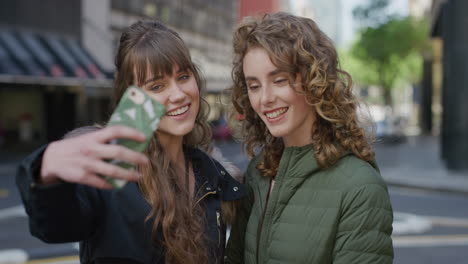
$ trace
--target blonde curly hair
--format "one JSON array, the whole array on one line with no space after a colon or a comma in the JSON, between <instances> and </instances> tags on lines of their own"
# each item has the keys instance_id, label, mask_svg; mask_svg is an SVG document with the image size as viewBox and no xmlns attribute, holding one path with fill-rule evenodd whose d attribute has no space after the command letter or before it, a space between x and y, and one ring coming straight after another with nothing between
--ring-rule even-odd
<instances>
[{"instance_id":1,"label":"blonde curly hair","mask_svg":"<svg viewBox=\"0 0 468 264\"><path fill-rule=\"evenodd\" d=\"M336 50L331 40L321 31L313 20L281 12L259 17L245 17L235 30L233 40L234 57L232 75L234 84L231 90L231 97L235 110L245 118L240 121L244 147L249 156L255 156L255 149L262 148L265 154L257 166L264 176L272 177L276 175L279 163L284 147L283 139L273 137L261 119L250 105L247 87L243 70L243 58L250 49L260 47L266 50L273 64L282 71L289 73L291 85L299 73L302 79L303 92L306 102L314 108L315 122L310 135L318 164L323 168L331 166L337 162L343 152L350 151L363 160L370 161L375 157L370 142L370 138L360 122L357 113L359 103L352 91L352 77L340 68Z\"/></svg>"}]
</instances>

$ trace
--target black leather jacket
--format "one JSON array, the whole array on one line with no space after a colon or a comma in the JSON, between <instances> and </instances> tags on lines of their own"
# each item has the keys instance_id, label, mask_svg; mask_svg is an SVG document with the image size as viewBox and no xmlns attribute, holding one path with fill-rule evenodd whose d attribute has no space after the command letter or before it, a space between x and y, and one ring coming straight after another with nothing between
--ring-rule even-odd
<instances>
[{"instance_id":1,"label":"black leather jacket","mask_svg":"<svg viewBox=\"0 0 468 264\"><path fill-rule=\"evenodd\" d=\"M80 257L81 263L164 263L164 247L151 241L151 220L145 223L145 219L150 211L150 206L142 196L136 183L129 183L123 188L119 190L101 190L87 186L67 183L62 183L50 186L43 186L37 185L35 179L39 175L44 147L32 154L22 162L17 171L17 185L20 191L29 219L31 234L46 242L53 243L59 243L80 241ZM226 228L221 218L221 200L237 200L245 196L244 186L233 179L219 163L200 150L196 149L188 149L187 154L193 165L196 181L197 200L205 211L206 222L206 236L210 242L209 247L210 263L223 263Z\"/></svg>"}]
</instances>

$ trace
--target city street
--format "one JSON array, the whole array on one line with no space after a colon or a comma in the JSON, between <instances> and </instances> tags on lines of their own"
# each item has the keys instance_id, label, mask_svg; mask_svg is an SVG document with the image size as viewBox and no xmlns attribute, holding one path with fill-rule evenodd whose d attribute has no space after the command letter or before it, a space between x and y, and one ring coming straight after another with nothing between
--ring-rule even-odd
<instances>
[{"instance_id":1,"label":"city street","mask_svg":"<svg viewBox=\"0 0 468 264\"><path fill-rule=\"evenodd\" d=\"M152 166L167 168L167 157L177 157L177 167L148 177L164 179L148 191L163 190L163 197L148 197L168 205L181 204L180 184L173 181L183 169L191 194L193 183L187 160L170 149L179 141L173 139L191 127L192 118L196 113L196 123L205 113L212 130L212 138L222 154L244 173L249 163L240 143L234 140L233 126L247 125L248 133L263 137L268 130L255 128L264 122L287 140L311 140L316 149L335 155L322 141L328 141L338 147L342 145L373 162L388 187L394 217L392 238L396 264L468 264L468 90L468 0L237 0L229 1L113 0L43 1L16 0L0 2L0 95L0 264L79 264L79 242L48 244L32 236L28 217L15 183L17 165L40 145L60 139L75 128L85 125L106 126L112 110L119 109L110 119L128 124L130 120L155 128L159 119L146 122L141 120L140 107L150 117L155 106L140 92L125 93L127 87L137 86L165 107L168 122L161 122L159 129L170 136L158 138L166 153L148 151ZM268 229L273 221L286 225L292 222L278 220L275 210L279 208L291 218L302 220L317 230L334 230L323 225L329 218L338 218L345 227L347 211L351 210L365 220L354 219L367 234L375 235L361 256L375 258L375 249L382 241L366 225L369 219L389 225L388 216L380 222L381 211L389 212L388 199L379 207L379 199L366 196L368 182L362 164L328 168L323 174L346 175L345 184L335 182L341 178L313 176L317 184L304 184L291 172L305 173L305 162L284 169L292 184L286 183L273 194L279 205L258 216ZM152 258L149 240L129 237L144 217L135 208L145 209L145 199L138 199L126 210L125 205L131 195L116 199L122 192L111 190L96 200L105 200L104 210L95 210L95 199L81 208L83 213L99 211L98 221L73 216L55 222L53 217L41 218L39 214L54 211L60 216L70 216L64 208L49 202L53 200L72 210L79 208L60 193L58 198L45 191L41 204L28 211L41 221L50 221L53 230L34 232L53 241L65 236L71 240L90 236L87 232L75 228L90 223L94 228L90 255L104 259ZM85 173L110 174L125 178L124 173L106 165L94 163L92 156L116 163L135 161L130 153L101 146L90 147L86 138L50 149L50 163L74 171L69 175L54 175L54 166L43 166L51 183L64 178L68 181L93 184ZM318 250L293 234L293 228L283 232L275 226L268 236L256 234L260 242L276 237L290 246L282 257L298 249L311 256ZM193 191L204 199L209 194L228 196L242 193L239 187L213 186L209 183ZM186 202L171 218L171 211L156 205L165 218L187 222L184 215L192 204ZM210 205L203 208L207 224L220 224L219 209ZM126 139L111 132L87 138L106 144ZM307 191L311 185L320 190L281 199L297 183ZM305 201L319 201L319 209L339 208L338 214L312 209L300 210ZM319 246L341 249L340 243L326 238ZM375 155L360 141L372 135ZM196 240L197 235L174 227L168 231L173 235L188 234ZM345 240L364 246L367 239L355 236ZM205 169L225 175L225 171L210 165L201 167L203 174ZM70 236L56 226L62 225L76 231ZM368 204L374 216L359 213ZM163 233L157 222L153 241ZM142 251L120 249L136 244ZM304 221L321 213L316 223ZM340 191L339 186L354 186L353 190ZM208 104L209 111L200 110L201 104ZM255 122L246 124L254 111ZM278 256L259 254L272 259L279 260ZM74 190L58 184L59 190ZM322 239L323 233L308 237ZM315 134L308 138L306 127ZM327 259L327 253L314 255ZM132 212L129 218L120 211Z\"/></svg>"},{"instance_id":2,"label":"city street","mask_svg":"<svg viewBox=\"0 0 468 264\"><path fill-rule=\"evenodd\" d=\"M468 255L468 195L436 192L397 187L390 187L390 193L395 215L394 230L395 264L446 263L459 264L466 263ZM0 263L20 263L27 260L48 258L48 264L52 258L52 263L78 263L77 257L78 249L77 244L48 245L30 236L28 229L28 222L17 191L14 185L14 168L10 166L0 166ZM241 152L239 144L227 142L217 144L226 156L242 169L246 168L247 160ZM19 262L7 262L15 260Z\"/></svg>"}]
</instances>

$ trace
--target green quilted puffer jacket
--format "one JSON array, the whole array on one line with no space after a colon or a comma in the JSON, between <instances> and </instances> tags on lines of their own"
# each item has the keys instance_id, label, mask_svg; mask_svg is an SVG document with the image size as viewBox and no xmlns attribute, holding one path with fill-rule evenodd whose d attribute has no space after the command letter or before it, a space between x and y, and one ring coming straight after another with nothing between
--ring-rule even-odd
<instances>
[{"instance_id":1,"label":"green quilted puffer jacket","mask_svg":"<svg viewBox=\"0 0 468 264\"><path fill-rule=\"evenodd\" d=\"M232 229L226 255L226 263L266 264L287 263L306 263L319 264L323 263L358 264L374 263L383 264L393 262L393 248L391 239L393 214L387 188L375 164L366 162L349 153L345 153L335 165L326 169L320 169L314 156L312 146L286 148L281 159L273 188L270 194L271 180L261 176L256 166L260 158L255 158L250 162L245 176L250 195L244 202L238 219Z\"/></svg>"}]
</instances>

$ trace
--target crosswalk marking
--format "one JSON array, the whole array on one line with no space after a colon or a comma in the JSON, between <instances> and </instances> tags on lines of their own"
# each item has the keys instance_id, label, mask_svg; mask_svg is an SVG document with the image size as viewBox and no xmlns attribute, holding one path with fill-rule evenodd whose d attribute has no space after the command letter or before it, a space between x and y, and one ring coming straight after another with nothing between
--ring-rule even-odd
<instances>
[{"instance_id":1,"label":"crosswalk marking","mask_svg":"<svg viewBox=\"0 0 468 264\"><path fill-rule=\"evenodd\" d=\"M0 209L0 220L17 217L26 217L27 215L23 206L21 205L17 205L19 206L9 207L11 208Z\"/></svg>"},{"instance_id":2,"label":"crosswalk marking","mask_svg":"<svg viewBox=\"0 0 468 264\"><path fill-rule=\"evenodd\" d=\"M24 264L79 264L79 257L77 256L67 256L65 257L49 258L47 259L33 260L25 262Z\"/></svg>"},{"instance_id":3,"label":"crosswalk marking","mask_svg":"<svg viewBox=\"0 0 468 264\"><path fill-rule=\"evenodd\" d=\"M462 234L460 235L431 235L409 236L392 236L394 247L427 247L450 246L468 246L468 234Z\"/></svg>"},{"instance_id":4,"label":"crosswalk marking","mask_svg":"<svg viewBox=\"0 0 468 264\"><path fill-rule=\"evenodd\" d=\"M453 218L445 217L428 217L429 219L432 223L432 225L437 226L456 227L464 228L468 228L468 219Z\"/></svg>"},{"instance_id":5,"label":"crosswalk marking","mask_svg":"<svg viewBox=\"0 0 468 264\"><path fill-rule=\"evenodd\" d=\"M413 234L424 233L432 228L432 222L428 218L412 214L400 212L394 212L393 233L395 235L409 234Z\"/></svg>"},{"instance_id":6,"label":"crosswalk marking","mask_svg":"<svg viewBox=\"0 0 468 264\"><path fill-rule=\"evenodd\" d=\"M461 234L447 235L421 235L424 233L428 232L435 226L439 226L457 228L468 228L468 219L447 217L429 216L424 216L398 212L394 212L394 221L393 226L394 230L392 238L394 247L427 247L450 246L468 246L468 229Z\"/></svg>"},{"instance_id":7,"label":"crosswalk marking","mask_svg":"<svg viewBox=\"0 0 468 264\"><path fill-rule=\"evenodd\" d=\"M23 263L28 260L28 256L24 250L18 249L8 249L6 250L0 250L0 264L8 264Z\"/></svg>"}]
</instances>

